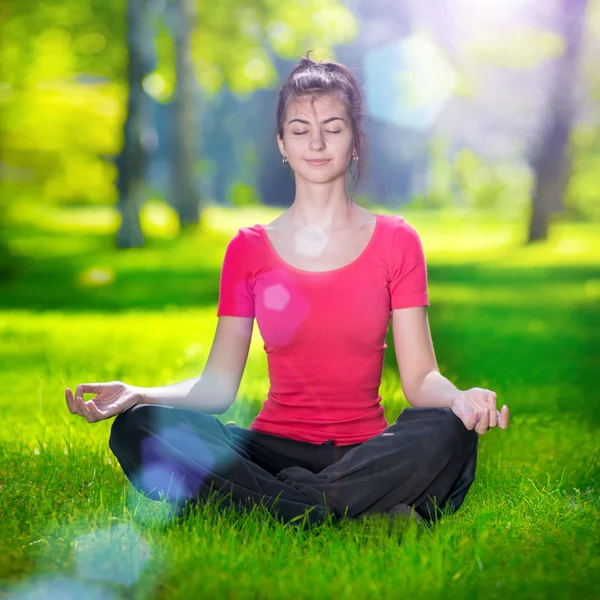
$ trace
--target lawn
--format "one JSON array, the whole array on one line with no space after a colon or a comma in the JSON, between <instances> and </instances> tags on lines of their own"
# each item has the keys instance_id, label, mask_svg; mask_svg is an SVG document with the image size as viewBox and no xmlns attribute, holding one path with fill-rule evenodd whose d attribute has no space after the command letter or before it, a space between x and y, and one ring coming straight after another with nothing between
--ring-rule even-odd
<instances>
[{"instance_id":1,"label":"lawn","mask_svg":"<svg viewBox=\"0 0 600 600\"><path fill-rule=\"evenodd\" d=\"M428 313L440 370L459 387L489 387L512 410L509 430L493 429L480 438L477 478L460 510L425 530L403 521L391 534L377 520L303 529L281 525L260 509L245 518L210 506L187 515L182 522L171 522L163 504L147 500L132 489L107 445L111 420L92 424L67 412L63 390L83 382L120 380L137 385L158 386L199 376L208 356L216 324L219 269L227 241L240 226L269 221L280 211L207 209L205 231L172 238L159 212L147 220L148 248L125 251L112 250L115 216L106 208L53 211L40 207L22 212L11 228L11 245L22 258L22 273L0 289L0 590L21 598L376 598L600 598L600 237L598 224L556 224L547 243L523 248L524 225L484 216L401 212L421 234L428 262L431 306ZM237 401L220 419L249 426L268 390L266 359L257 327ZM389 423L406 407L390 336L380 391Z\"/></svg>"}]
</instances>

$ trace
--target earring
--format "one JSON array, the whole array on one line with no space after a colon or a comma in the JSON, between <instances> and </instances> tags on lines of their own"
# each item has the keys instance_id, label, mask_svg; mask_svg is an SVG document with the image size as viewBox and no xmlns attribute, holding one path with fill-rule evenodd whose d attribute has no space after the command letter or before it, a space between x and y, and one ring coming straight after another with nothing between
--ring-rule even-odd
<instances>
[{"instance_id":1,"label":"earring","mask_svg":"<svg viewBox=\"0 0 600 600\"><path fill-rule=\"evenodd\" d=\"M357 154L353 154L352 156L352 160L358 160L358 158Z\"/></svg>"},{"instance_id":2,"label":"earring","mask_svg":"<svg viewBox=\"0 0 600 600\"><path fill-rule=\"evenodd\" d=\"M288 164L289 166L289 163L287 157L284 155L282 159L282 163L287 166Z\"/></svg>"}]
</instances>

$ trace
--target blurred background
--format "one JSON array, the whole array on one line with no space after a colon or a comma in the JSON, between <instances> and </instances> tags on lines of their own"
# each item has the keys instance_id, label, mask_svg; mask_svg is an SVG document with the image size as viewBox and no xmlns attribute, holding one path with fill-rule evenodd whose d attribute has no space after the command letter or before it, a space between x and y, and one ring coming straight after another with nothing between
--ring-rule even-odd
<instances>
[{"instance_id":1,"label":"blurred background","mask_svg":"<svg viewBox=\"0 0 600 600\"><path fill-rule=\"evenodd\" d=\"M373 204L400 213L407 207L432 213L451 210L465 217L483 213L520 225L519 240L524 244L546 239L553 222L600 221L600 0L456 0L450 3L433 0L223 0L213 3L190 0L5 0L0 30L0 144L1 277L4 282L18 275L24 261L38 252L28 235L10 236L21 227L102 227L116 249L143 247L153 239L174 239L188 228L201 229L212 207L288 207L293 199L293 178L281 162L275 139L276 92L300 57L313 48L312 57L335 59L349 66L360 80L366 105L367 177L352 194L363 205ZM85 250L84 239L70 251Z\"/></svg>"},{"instance_id":2,"label":"blurred background","mask_svg":"<svg viewBox=\"0 0 600 600\"><path fill-rule=\"evenodd\" d=\"M120 380L138 386L161 386L199 376L210 349L216 323L219 278L225 247L239 227L270 222L294 201L294 175L282 164L276 141L276 93L292 69L305 54L344 62L358 77L365 101L366 171L360 187L348 190L357 202L375 212L400 214L419 231L427 258L432 336L441 373L462 389L491 388L511 410L510 430L490 432L480 444L477 480L457 521L465 529L414 551L428 577L418 577L409 569L384 570L370 581L386 598L393 589L452 589L462 598L501 586L509 598L595 595L600 571L592 532L600 514L600 368L600 0L4 0L0 1L0 541L0 575L17 581L41 572L73 575L84 565L83 579L109 578L128 570L127 547L145 547L134 531L95 561L71 548L111 548L103 532L141 505L107 444L111 420L91 425L67 412L63 389L83 383ZM246 533L212 533L200 526L198 537L143 532L158 559L140 580L159 597L188 598L193 588L223 591L233 564L236 584L219 596L264 597L265 590L285 590L289 597L305 597L310 576L322 590L361 590L352 559L334 573L310 541L315 557L299 578L287 542L248 544ZM256 325L237 403L218 418L248 428L269 390L266 359ZM407 404L400 387L392 334L388 331L381 395L389 424ZM188 541L203 552L201 566ZM50 597L44 583L37 597Z\"/></svg>"}]
</instances>

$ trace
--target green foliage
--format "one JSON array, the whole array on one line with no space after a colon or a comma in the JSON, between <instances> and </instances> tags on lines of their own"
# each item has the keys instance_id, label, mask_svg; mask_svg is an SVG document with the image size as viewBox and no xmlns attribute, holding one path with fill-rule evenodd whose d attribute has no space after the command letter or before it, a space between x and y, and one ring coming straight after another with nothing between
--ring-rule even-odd
<instances>
[{"instance_id":1,"label":"green foliage","mask_svg":"<svg viewBox=\"0 0 600 600\"><path fill-rule=\"evenodd\" d=\"M225 82L238 95L242 97L257 89L275 86L277 82L276 73L268 52L268 45L280 56L289 59L294 59L313 48L319 51L313 55L318 58L318 54L333 56L333 46L351 41L357 33L357 24L349 8L336 0L306 0L290 2L280 2L276 0L258 0L250 4L241 0L224 0L214 4L198 1L198 26L193 39L193 53L199 81L208 93L216 93Z\"/></svg>"},{"instance_id":2,"label":"green foliage","mask_svg":"<svg viewBox=\"0 0 600 600\"><path fill-rule=\"evenodd\" d=\"M157 30L157 67L155 72L147 78L155 77L155 85L150 87L144 86L152 97L161 102L166 102L171 100L176 87L175 52L175 45L173 39L164 19L159 19Z\"/></svg>"},{"instance_id":3,"label":"green foliage","mask_svg":"<svg viewBox=\"0 0 600 600\"><path fill-rule=\"evenodd\" d=\"M123 80L126 58L124 42L124 2L81 2L62 0L53 3L9 2L7 16L0 24L0 60L6 75L0 94L0 136L3 141L3 160L7 166L6 177L20 191L62 203L112 203L116 198L114 187L115 167L104 158L117 154L120 143L120 131L124 116L125 90Z\"/></svg>"},{"instance_id":4,"label":"green foliage","mask_svg":"<svg viewBox=\"0 0 600 600\"><path fill-rule=\"evenodd\" d=\"M465 46L464 52L478 61L497 66L522 69L531 69L537 67L542 61L551 60L563 55L566 49L566 45L561 35L552 31L545 31L529 26L521 24L517 24L511 28L503 30L503 35L491 37L480 36Z\"/></svg>"},{"instance_id":5,"label":"green foliage","mask_svg":"<svg viewBox=\"0 0 600 600\"><path fill-rule=\"evenodd\" d=\"M3 18L0 22L0 29L3 42L0 46L0 63L2 67L2 79L12 87L18 87L32 91L43 81L68 78L81 73L114 79L123 83L126 77L127 56L125 42L125 16L126 2L119 0L90 0L83 2L76 0L57 0L53 2L21 2L17 0L4 0L3 5Z\"/></svg>"},{"instance_id":6,"label":"green foliage","mask_svg":"<svg viewBox=\"0 0 600 600\"><path fill-rule=\"evenodd\" d=\"M470 149L462 149L452 156L448 142L439 136L430 140L430 166L427 187L424 193L415 195L411 204L414 208L429 209L446 209L450 207L460 208L464 210L489 210L505 217L511 218L523 216L528 209L530 189L533 183L531 171L527 164L516 162L511 163L487 161Z\"/></svg>"},{"instance_id":7,"label":"green foliage","mask_svg":"<svg viewBox=\"0 0 600 600\"><path fill-rule=\"evenodd\" d=\"M523 214L529 203L529 193L532 183L532 174L528 166L522 163L505 164L501 163L491 163L483 159L470 150L461 150L455 157L453 163L455 178L461 199L461 206L472 209L491 209L500 214L510 214L514 215Z\"/></svg>"},{"instance_id":8,"label":"green foliage","mask_svg":"<svg viewBox=\"0 0 600 600\"><path fill-rule=\"evenodd\" d=\"M0 136L3 153L3 178L14 186L22 199L25 195L60 204L114 204L117 199L115 158L122 147L127 93L126 0L57 0L53 2L27 2L8 0L4 5L5 13L0 21L0 63L3 72L0 87ZM266 38L280 55L292 58L314 46L331 56L334 45L348 41L356 34L356 25L349 9L335 0L315 0L285 3L266 0L249 5L243 0L225 0L214 3L198 1L198 22L193 38L193 55L200 85L209 93L216 93L225 82L238 95L277 84L275 70L264 43ZM175 88L174 47L164 19L157 19L157 69L143 81L146 92L160 102L170 101Z\"/></svg>"},{"instance_id":9,"label":"green foliage","mask_svg":"<svg viewBox=\"0 0 600 600\"><path fill-rule=\"evenodd\" d=\"M441 138L431 138L428 144L430 151L430 167L426 197L426 202L427 208L432 208L446 206L452 203L453 194L453 173L452 166L448 159L448 142Z\"/></svg>"},{"instance_id":10,"label":"green foliage","mask_svg":"<svg viewBox=\"0 0 600 600\"><path fill-rule=\"evenodd\" d=\"M600 128L596 126L588 126L580 125L572 130L571 139L573 158L571 166L572 171L565 197L565 206L571 211L581 217L596 220L600 220L600 190L598 184L598 173L600 173Z\"/></svg>"},{"instance_id":11,"label":"green foliage","mask_svg":"<svg viewBox=\"0 0 600 600\"><path fill-rule=\"evenodd\" d=\"M234 182L230 187L228 191L228 201L232 206L239 207L256 205L260 204L260 199L257 194L254 186L238 182Z\"/></svg>"}]
</instances>

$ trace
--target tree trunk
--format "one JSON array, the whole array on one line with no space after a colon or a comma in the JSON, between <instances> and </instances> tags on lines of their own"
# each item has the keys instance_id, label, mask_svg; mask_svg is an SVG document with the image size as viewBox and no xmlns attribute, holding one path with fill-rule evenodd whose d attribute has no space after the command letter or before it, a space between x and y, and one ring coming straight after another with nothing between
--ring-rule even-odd
<instances>
[{"instance_id":1,"label":"tree trunk","mask_svg":"<svg viewBox=\"0 0 600 600\"><path fill-rule=\"evenodd\" d=\"M198 110L194 69L192 60L191 41L192 32L195 26L196 14L194 0L174 0L172 28L175 45L176 63L176 89L173 102L174 123L172 128L171 203L178 214L182 229L194 224L198 224L200 220L200 205L196 171L197 149L196 139L198 135L196 114Z\"/></svg>"},{"instance_id":2,"label":"tree trunk","mask_svg":"<svg viewBox=\"0 0 600 600\"><path fill-rule=\"evenodd\" d=\"M118 209L121 215L121 222L116 241L117 248L139 247L145 245L140 226L139 212L145 200L146 190L145 178L149 157L149 151L156 142L156 133L151 122L151 101L143 88L143 79L153 70L154 54L153 0L128 0L127 9L127 44L129 56L128 69L128 83L129 87L127 116L124 128L124 144L120 155L117 160L118 172Z\"/></svg>"},{"instance_id":3,"label":"tree trunk","mask_svg":"<svg viewBox=\"0 0 600 600\"><path fill-rule=\"evenodd\" d=\"M555 65L555 75L549 101L549 113L540 142L539 149L532 164L535 174L535 181L532 199L532 212L529 230L528 243L547 238L551 215L564 209L563 197L569 180L571 159L569 152L569 137L573 119L573 88L576 81L577 64L581 45L584 20L588 0L561 0L559 20L566 46L565 54L557 59Z\"/></svg>"}]
</instances>

